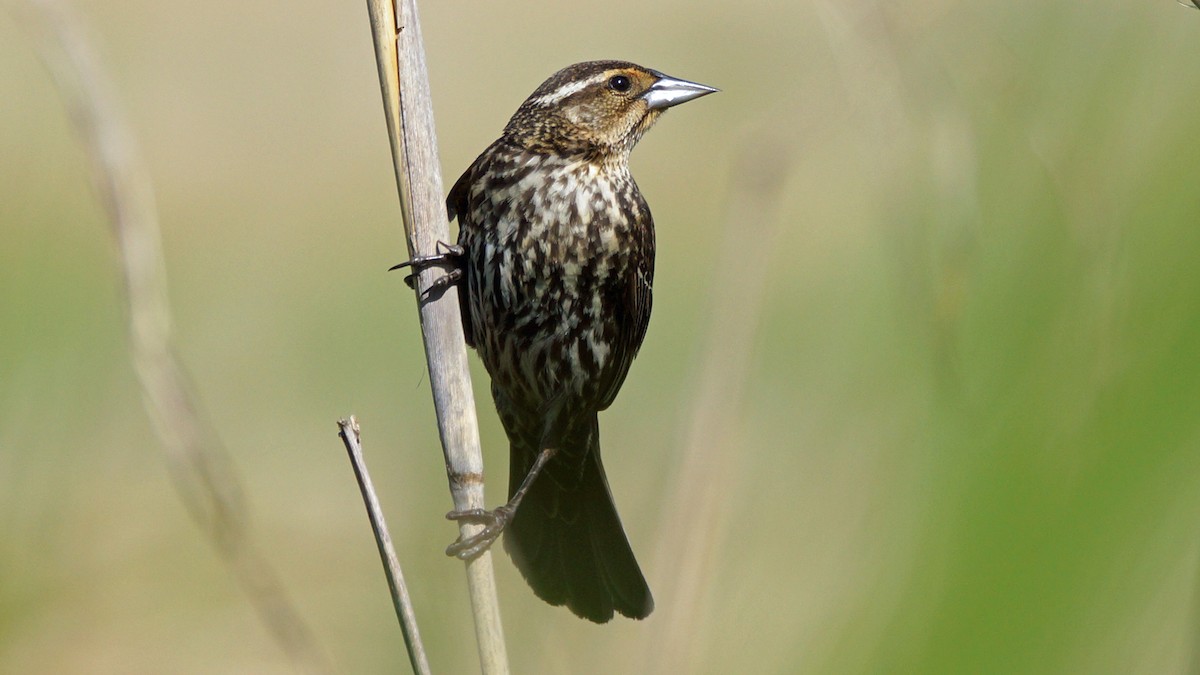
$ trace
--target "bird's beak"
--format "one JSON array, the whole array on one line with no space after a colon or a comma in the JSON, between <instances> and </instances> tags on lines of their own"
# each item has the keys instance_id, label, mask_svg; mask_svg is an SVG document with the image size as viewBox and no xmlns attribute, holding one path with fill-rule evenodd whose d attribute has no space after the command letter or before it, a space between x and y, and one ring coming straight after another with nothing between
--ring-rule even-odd
<instances>
[{"instance_id":1,"label":"bird's beak","mask_svg":"<svg viewBox=\"0 0 1200 675\"><path fill-rule=\"evenodd\" d=\"M646 92L643 97L650 109L665 109L720 90L716 88L694 82L674 78L656 72L658 79Z\"/></svg>"}]
</instances>

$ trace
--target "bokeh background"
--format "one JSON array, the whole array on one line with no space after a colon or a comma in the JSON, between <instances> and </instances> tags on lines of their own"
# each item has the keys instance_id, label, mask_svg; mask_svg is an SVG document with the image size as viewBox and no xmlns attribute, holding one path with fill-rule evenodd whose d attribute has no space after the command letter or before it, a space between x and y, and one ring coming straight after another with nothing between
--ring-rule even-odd
<instances>
[{"instance_id":1,"label":"bokeh background","mask_svg":"<svg viewBox=\"0 0 1200 675\"><path fill-rule=\"evenodd\" d=\"M447 185L494 138L520 101L557 67L591 58L625 58L724 90L669 113L634 153L633 169L658 219L657 301L649 338L617 404L601 418L610 481L659 605L649 620L595 626L537 601L503 555L496 570L514 673L1184 673L1200 669L1200 129L1200 12L1171 2L987 0L724 2L614 0L603 3L424 3L422 19ZM364 3L76 1L97 44L156 187L180 354L244 484L253 532L338 672L390 672L407 668L366 518L333 423L356 413L436 673L477 669L462 567L441 553L454 535L412 294L385 268L405 257ZM79 142L18 11L0 12L0 673L286 673L294 671L180 503L143 406L130 359L115 251ZM501 499L508 452L474 359L491 502Z\"/></svg>"}]
</instances>

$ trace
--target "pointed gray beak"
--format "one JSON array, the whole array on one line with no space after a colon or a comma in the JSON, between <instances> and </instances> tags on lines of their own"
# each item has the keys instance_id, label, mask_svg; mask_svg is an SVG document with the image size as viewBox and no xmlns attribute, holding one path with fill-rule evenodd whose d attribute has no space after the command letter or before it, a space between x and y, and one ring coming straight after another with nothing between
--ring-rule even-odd
<instances>
[{"instance_id":1,"label":"pointed gray beak","mask_svg":"<svg viewBox=\"0 0 1200 675\"><path fill-rule=\"evenodd\" d=\"M719 89L694 82L674 78L655 72L660 77L646 92L643 97L650 109L665 109L694 99L705 95L719 91Z\"/></svg>"}]
</instances>

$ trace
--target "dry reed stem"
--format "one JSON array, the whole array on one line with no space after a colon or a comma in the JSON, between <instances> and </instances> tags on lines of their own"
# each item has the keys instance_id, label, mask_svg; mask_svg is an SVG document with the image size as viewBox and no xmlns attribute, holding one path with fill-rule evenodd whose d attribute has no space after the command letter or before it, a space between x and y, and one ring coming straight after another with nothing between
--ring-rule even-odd
<instances>
[{"instance_id":1,"label":"dry reed stem","mask_svg":"<svg viewBox=\"0 0 1200 675\"><path fill-rule=\"evenodd\" d=\"M368 0L379 76L409 256L437 254L438 243L450 241L427 72L415 0L402 0L397 7L391 0ZM430 381L455 511L485 508L482 456L457 292L430 293L431 283L446 271L435 267L417 273L417 297ZM465 563L482 673L489 675L508 673L507 660L490 551ZM461 521L460 532L465 538L477 532L482 526Z\"/></svg>"},{"instance_id":2,"label":"dry reed stem","mask_svg":"<svg viewBox=\"0 0 1200 675\"><path fill-rule=\"evenodd\" d=\"M352 414L348 419L338 420L339 434L346 448L367 510L386 575L393 603L402 631L413 672L419 675L429 675L430 671L424 647L420 637L414 610L386 522L363 455L360 428L357 420Z\"/></svg>"}]
</instances>

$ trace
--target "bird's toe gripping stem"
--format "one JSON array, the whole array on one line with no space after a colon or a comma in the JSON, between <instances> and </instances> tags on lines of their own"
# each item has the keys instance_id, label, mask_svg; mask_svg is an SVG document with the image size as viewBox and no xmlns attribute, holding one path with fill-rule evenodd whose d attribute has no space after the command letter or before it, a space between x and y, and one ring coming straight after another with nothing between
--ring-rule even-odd
<instances>
[{"instance_id":1,"label":"bird's toe gripping stem","mask_svg":"<svg viewBox=\"0 0 1200 675\"><path fill-rule=\"evenodd\" d=\"M507 503L492 510L478 508L454 511L447 514L447 518L454 521L475 523L484 525L482 530L465 538L460 534L459 538L447 548L446 554L464 560L470 560L480 555L492 545L511 521L522 500L545 465L558 452L554 447L548 447L539 452L534 462L519 487L512 495Z\"/></svg>"},{"instance_id":2,"label":"bird's toe gripping stem","mask_svg":"<svg viewBox=\"0 0 1200 675\"><path fill-rule=\"evenodd\" d=\"M465 249L461 246L438 241L436 245L437 253L432 255L418 256L389 268L389 271L409 267L414 271L403 279L409 287L415 289L415 278L418 273L430 267L444 265L452 267L447 274L434 280L426 292L432 292L446 289L461 280L463 276L462 266L465 255Z\"/></svg>"},{"instance_id":3,"label":"bird's toe gripping stem","mask_svg":"<svg viewBox=\"0 0 1200 675\"><path fill-rule=\"evenodd\" d=\"M512 518L515 509L510 505L505 504L493 510L477 509L449 512L446 517L451 520L476 523L484 526L482 530L468 537L461 536L446 549L446 554L464 560L469 560L478 556L488 549L501 534Z\"/></svg>"}]
</instances>

